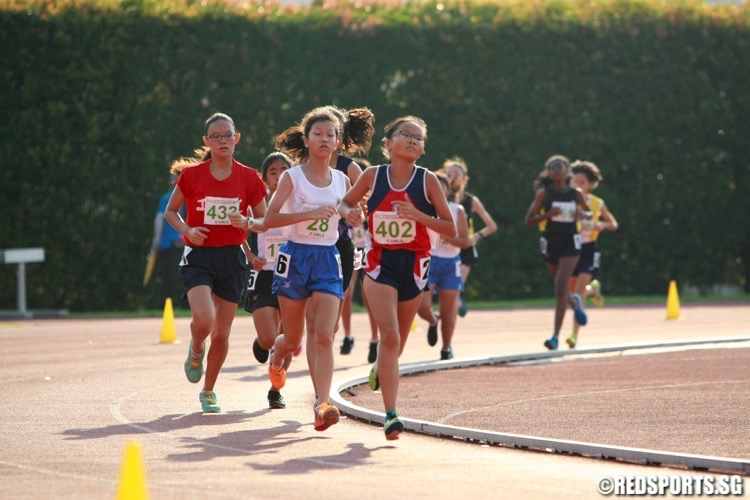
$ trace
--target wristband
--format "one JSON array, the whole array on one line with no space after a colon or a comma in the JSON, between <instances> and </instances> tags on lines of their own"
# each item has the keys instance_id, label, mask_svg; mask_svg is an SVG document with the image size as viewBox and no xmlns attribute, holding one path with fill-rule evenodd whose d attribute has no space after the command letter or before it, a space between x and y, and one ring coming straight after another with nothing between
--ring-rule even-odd
<instances>
[{"instance_id":1,"label":"wristband","mask_svg":"<svg viewBox=\"0 0 750 500\"><path fill-rule=\"evenodd\" d=\"M251 217L247 217L246 220L247 227L248 229L252 228L255 224L255 222Z\"/></svg>"}]
</instances>

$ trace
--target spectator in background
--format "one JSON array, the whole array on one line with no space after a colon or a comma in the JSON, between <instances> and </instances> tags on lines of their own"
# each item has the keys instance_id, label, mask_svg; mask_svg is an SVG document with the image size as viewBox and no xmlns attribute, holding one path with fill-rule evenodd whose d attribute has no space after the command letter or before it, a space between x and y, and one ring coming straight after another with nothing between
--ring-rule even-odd
<instances>
[{"instance_id":1,"label":"spectator in background","mask_svg":"<svg viewBox=\"0 0 750 500\"><path fill-rule=\"evenodd\" d=\"M161 196L154 220L154 235L151 247L151 253L155 260L156 280L160 285L160 307L164 306L166 299L171 298L175 308L178 303L176 294L179 271L179 264L184 245L184 240L181 234L165 221L165 212L178 178L177 174L169 174L169 190Z\"/></svg>"}]
</instances>

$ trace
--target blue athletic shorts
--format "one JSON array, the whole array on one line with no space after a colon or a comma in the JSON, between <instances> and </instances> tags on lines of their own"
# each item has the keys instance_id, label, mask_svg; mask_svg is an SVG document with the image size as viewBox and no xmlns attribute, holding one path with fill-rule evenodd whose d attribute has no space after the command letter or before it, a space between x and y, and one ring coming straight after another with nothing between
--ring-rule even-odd
<instances>
[{"instance_id":1,"label":"blue athletic shorts","mask_svg":"<svg viewBox=\"0 0 750 500\"><path fill-rule=\"evenodd\" d=\"M453 258L445 258L432 255L431 260L428 280L430 285L435 285L436 290L463 290L463 284L461 274L461 257L457 256Z\"/></svg>"},{"instance_id":2,"label":"blue athletic shorts","mask_svg":"<svg viewBox=\"0 0 750 500\"><path fill-rule=\"evenodd\" d=\"M289 241L280 247L277 259L272 290L276 295L285 297L293 300L302 300L310 297L313 292L329 293L343 300L343 276L339 252L335 246L306 245Z\"/></svg>"},{"instance_id":3,"label":"blue athletic shorts","mask_svg":"<svg viewBox=\"0 0 750 500\"><path fill-rule=\"evenodd\" d=\"M180 273L185 287L186 293L196 286L205 285L209 286L214 294L228 302L239 303L245 286L245 279L247 268L247 257L240 246L210 247L197 247L185 246L180 264Z\"/></svg>"},{"instance_id":4,"label":"blue athletic shorts","mask_svg":"<svg viewBox=\"0 0 750 500\"><path fill-rule=\"evenodd\" d=\"M577 265L573 273L573 276L577 276L583 273L588 273L593 277L597 276L600 268L601 253L596 242L590 242L582 245L580 257Z\"/></svg>"},{"instance_id":5,"label":"blue athletic shorts","mask_svg":"<svg viewBox=\"0 0 750 500\"><path fill-rule=\"evenodd\" d=\"M364 269L367 275L376 282L392 286L398 290L398 302L407 301L416 297L426 288L431 259L429 252L417 252L402 250L388 250L377 247L368 249L366 256Z\"/></svg>"}]
</instances>

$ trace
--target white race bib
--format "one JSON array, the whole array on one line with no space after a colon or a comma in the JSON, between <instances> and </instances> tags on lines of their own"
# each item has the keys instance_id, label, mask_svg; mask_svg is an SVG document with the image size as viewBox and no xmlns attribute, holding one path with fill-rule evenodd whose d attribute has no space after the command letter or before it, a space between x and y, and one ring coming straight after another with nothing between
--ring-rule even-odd
<instances>
[{"instance_id":1,"label":"white race bib","mask_svg":"<svg viewBox=\"0 0 750 500\"><path fill-rule=\"evenodd\" d=\"M239 198L232 198L212 197L208 196L203 199L204 217L203 225L230 225L229 214L234 213L239 213L239 209L240 203Z\"/></svg>"},{"instance_id":2,"label":"white race bib","mask_svg":"<svg viewBox=\"0 0 750 500\"><path fill-rule=\"evenodd\" d=\"M568 223L575 222L576 213L577 209L577 204L575 201L565 202L553 201L551 207L556 208L554 207L560 208L560 213L557 215L551 218L552 221L557 222Z\"/></svg>"},{"instance_id":3,"label":"white race bib","mask_svg":"<svg viewBox=\"0 0 750 500\"><path fill-rule=\"evenodd\" d=\"M374 226L372 232L375 242L383 245L406 244L411 242L415 239L416 233L416 221L409 219L405 219L399 218L397 212L390 212L376 211L373 215Z\"/></svg>"},{"instance_id":4,"label":"white race bib","mask_svg":"<svg viewBox=\"0 0 750 500\"><path fill-rule=\"evenodd\" d=\"M276 261L280 247L288 240L282 236L266 236L264 243L264 256L268 264Z\"/></svg>"},{"instance_id":5,"label":"white race bib","mask_svg":"<svg viewBox=\"0 0 750 500\"><path fill-rule=\"evenodd\" d=\"M328 219L317 219L315 220L306 221L303 223L299 223L294 226L296 234L302 237L312 239L319 239L323 240L327 238L333 237L334 233L338 233L338 221L334 222Z\"/></svg>"}]
</instances>

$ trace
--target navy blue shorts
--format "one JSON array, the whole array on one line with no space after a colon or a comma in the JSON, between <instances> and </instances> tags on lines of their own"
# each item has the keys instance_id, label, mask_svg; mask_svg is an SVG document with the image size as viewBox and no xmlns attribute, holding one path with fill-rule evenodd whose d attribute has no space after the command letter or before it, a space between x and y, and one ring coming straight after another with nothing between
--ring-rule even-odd
<instances>
[{"instance_id":1,"label":"navy blue shorts","mask_svg":"<svg viewBox=\"0 0 750 500\"><path fill-rule=\"evenodd\" d=\"M245 254L240 246L210 247L197 247L185 246L180 264L180 273L185 287L186 293L194 287L204 285L209 286L214 294L229 302L240 303L245 285L245 278L248 264Z\"/></svg>"},{"instance_id":2,"label":"navy blue shorts","mask_svg":"<svg viewBox=\"0 0 750 500\"><path fill-rule=\"evenodd\" d=\"M314 291L331 294L343 300L343 278L339 252L335 246L306 245L289 241L281 246L277 259L272 290L276 295L281 296L294 300L302 300L310 297Z\"/></svg>"},{"instance_id":3,"label":"navy blue shorts","mask_svg":"<svg viewBox=\"0 0 750 500\"><path fill-rule=\"evenodd\" d=\"M383 249L378 247L370 249L366 255L365 271L368 276L376 282L392 286L398 290L398 301L401 302L410 300L416 297L426 289L431 260L429 252L416 253L412 251Z\"/></svg>"},{"instance_id":4,"label":"navy blue shorts","mask_svg":"<svg viewBox=\"0 0 750 500\"><path fill-rule=\"evenodd\" d=\"M554 265L558 264L561 257L575 257L579 256L581 247L579 234L565 234L545 233L540 238L540 253L545 261Z\"/></svg>"},{"instance_id":5,"label":"navy blue shorts","mask_svg":"<svg viewBox=\"0 0 750 500\"><path fill-rule=\"evenodd\" d=\"M273 271L268 270L256 271L251 269L244 298L243 307L246 311L251 313L260 308L267 307L279 308L278 297L272 292L273 276Z\"/></svg>"},{"instance_id":6,"label":"navy blue shorts","mask_svg":"<svg viewBox=\"0 0 750 500\"><path fill-rule=\"evenodd\" d=\"M601 253L596 242L590 242L582 245L581 249L580 258L574 271L572 276L577 276L583 273L588 273L593 277L597 276L600 268Z\"/></svg>"}]
</instances>

